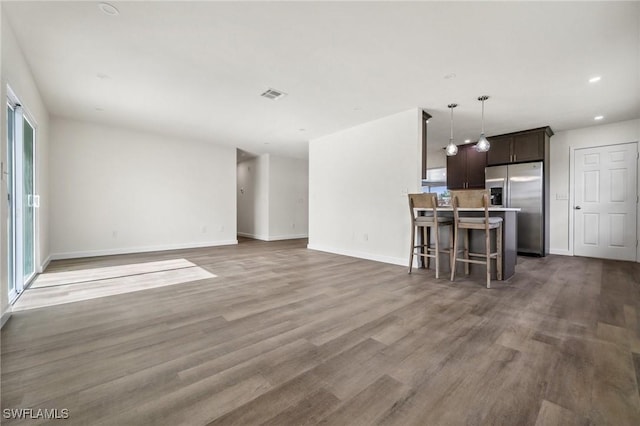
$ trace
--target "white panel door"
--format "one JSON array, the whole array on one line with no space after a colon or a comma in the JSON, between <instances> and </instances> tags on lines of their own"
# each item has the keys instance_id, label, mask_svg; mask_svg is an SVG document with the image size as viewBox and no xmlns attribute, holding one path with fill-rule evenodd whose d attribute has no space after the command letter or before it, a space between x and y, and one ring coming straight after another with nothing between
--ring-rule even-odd
<instances>
[{"instance_id":1,"label":"white panel door","mask_svg":"<svg viewBox=\"0 0 640 426\"><path fill-rule=\"evenodd\" d=\"M637 223L638 193L637 189L638 143L623 144L576 150L574 160L574 254L580 256L636 261L637 245Z\"/></svg>"}]
</instances>

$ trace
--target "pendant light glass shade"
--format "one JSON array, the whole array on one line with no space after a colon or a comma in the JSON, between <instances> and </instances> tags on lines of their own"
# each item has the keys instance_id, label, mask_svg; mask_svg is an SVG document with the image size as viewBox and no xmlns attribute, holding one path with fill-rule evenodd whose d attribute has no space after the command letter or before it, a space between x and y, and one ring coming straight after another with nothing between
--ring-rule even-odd
<instances>
[{"instance_id":1,"label":"pendant light glass shade","mask_svg":"<svg viewBox=\"0 0 640 426\"><path fill-rule=\"evenodd\" d=\"M453 103L448 105L450 109L451 113L450 124L451 127L449 143L446 147L446 155L449 156L454 156L456 155L458 151L458 147L454 144L453 139L453 108L457 107L457 104Z\"/></svg>"},{"instance_id":2,"label":"pendant light glass shade","mask_svg":"<svg viewBox=\"0 0 640 426\"><path fill-rule=\"evenodd\" d=\"M458 151L458 147L451 141L450 141L446 148L446 155L449 156L454 156L456 155Z\"/></svg>"},{"instance_id":3,"label":"pendant light glass shade","mask_svg":"<svg viewBox=\"0 0 640 426\"><path fill-rule=\"evenodd\" d=\"M484 133L482 133L475 147L475 149L479 152L485 152L489 151L490 147L490 143L489 142L485 136Z\"/></svg>"},{"instance_id":4,"label":"pendant light glass shade","mask_svg":"<svg viewBox=\"0 0 640 426\"><path fill-rule=\"evenodd\" d=\"M476 151L481 152L487 152L490 148L490 144L485 135L484 130L484 102L490 97L485 95L478 97L478 100L482 102L482 126L480 138L475 146Z\"/></svg>"}]
</instances>

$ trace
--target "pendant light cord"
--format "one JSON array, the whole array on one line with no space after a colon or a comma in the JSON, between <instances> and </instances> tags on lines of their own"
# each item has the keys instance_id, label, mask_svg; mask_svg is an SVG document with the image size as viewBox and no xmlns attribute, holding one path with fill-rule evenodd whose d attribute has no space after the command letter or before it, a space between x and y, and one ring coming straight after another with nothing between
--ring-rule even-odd
<instances>
[{"instance_id":1,"label":"pendant light cord","mask_svg":"<svg viewBox=\"0 0 640 426\"><path fill-rule=\"evenodd\" d=\"M446 152L447 156L452 156L457 154L458 150L457 146L453 143L453 109L458 106L457 105L456 103L452 103L447 106L450 110L450 137L449 142L446 148Z\"/></svg>"},{"instance_id":2,"label":"pendant light cord","mask_svg":"<svg viewBox=\"0 0 640 426\"><path fill-rule=\"evenodd\" d=\"M453 105L450 105L451 118L450 119L450 142L454 141L453 140Z\"/></svg>"},{"instance_id":3,"label":"pendant light cord","mask_svg":"<svg viewBox=\"0 0 640 426\"><path fill-rule=\"evenodd\" d=\"M484 134L484 104L485 100L483 98L482 103L482 122L481 127L482 125L481 133Z\"/></svg>"}]
</instances>

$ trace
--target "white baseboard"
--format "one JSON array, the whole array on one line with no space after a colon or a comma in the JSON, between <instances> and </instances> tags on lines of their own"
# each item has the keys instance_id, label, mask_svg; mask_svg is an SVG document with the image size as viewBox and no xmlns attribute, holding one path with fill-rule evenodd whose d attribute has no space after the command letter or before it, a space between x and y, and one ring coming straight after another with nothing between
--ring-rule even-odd
<instances>
[{"instance_id":1,"label":"white baseboard","mask_svg":"<svg viewBox=\"0 0 640 426\"><path fill-rule=\"evenodd\" d=\"M288 235L272 236L268 237L268 241L276 241L280 240L297 239L308 238L308 234L290 234Z\"/></svg>"},{"instance_id":2,"label":"white baseboard","mask_svg":"<svg viewBox=\"0 0 640 426\"><path fill-rule=\"evenodd\" d=\"M50 255L49 255L42 264L37 272L40 273L44 272L48 266L51 260L52 260L52 256Z\"/></svg>"},{"instance_id":3,"label":"white baseboard","mask_svg":"<svg viewBox=\"0 0 640 426\"><path fill-rule=\"evenodd\" d=\"M408 258L399 258L363 252L358 251L341 249L313 244L307 244L308 249L331 253L341 255L363 259L376 261L391 264L403 266L408 266Z\"/></svg>"},{"instance_id":4,"label":"white baseboard","mask_svg":"<svg viewBox=\"0 0 640 426\"><path fill-rule=\"evenodd\" d=\"M237 231L237 235L240 236L248 238L260 240L264 241L268 241L268 237L264 235L259 235L250 233L238 232Z\"/></svg>"},{"instance_id":5,"label":"white baseboard","mask_svg":"<svg viewBox=\"0 0 640 426\"><path fill-rule=\"evenodd\" d=\"M274 236L259 235L250 233L238 232L237 231L237 235L248 238L260 240L265 241L277 241L282 240L295 239L308 238L308 234L294 234Z\"/></svg>"},{"instance_id":6,"label":"white baseboard","mask_svg":"<svg viewBox=\"0 0 640 426\"><path fill-rule=\"evenodd\" d=\"M549 252L549 254L555 255L572 256L573 256L573 252L572 254L569 250L557 249L550 249Z\"/></svg>"},{"instance_id":7,"label":"white baseboard","mask_svg":"<svg viewBox=\"0 0 640 426\"><path fill-rule=\"evenodd\" d=\"M210 247L238 244L237 240L223 240L219 241L198 243L168 244L170 245L123 248L74 252L58 253L51 254L50 260L67 259L89 257L114 255L149 252L173 250Z\"/></svg>"},{"instance_id":8,"label":"white baseboard","mask_svg":"<svg viewBox=\"0 0 640 426\"><path fill-rule=\"evenodd\" d=\"M574 256L574 255L571 251L567 250L554 249L550 249L549 252L549 254L555 255L570 256ZM636 263L640 263L640 258L638 258Z\"/></svg>"}]
</instances>

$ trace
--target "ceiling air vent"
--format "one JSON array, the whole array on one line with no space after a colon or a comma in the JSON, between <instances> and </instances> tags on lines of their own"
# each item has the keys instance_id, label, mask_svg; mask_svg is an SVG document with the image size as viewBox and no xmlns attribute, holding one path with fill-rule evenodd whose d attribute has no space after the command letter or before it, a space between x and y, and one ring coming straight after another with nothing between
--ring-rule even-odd
<instances>
[{"instance_id":1,"label":"ceiling air vent","mask_svg":"<svg viewBox=\"0 0 640 426\"><path fill-rule=\"evenodd\" d=\"M272 100L276 100L281 98L285 96L287 94L285 93L271 88L262 93L261 96Z\"/></svg>"}]
</instances>

